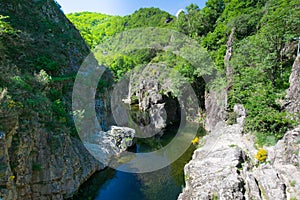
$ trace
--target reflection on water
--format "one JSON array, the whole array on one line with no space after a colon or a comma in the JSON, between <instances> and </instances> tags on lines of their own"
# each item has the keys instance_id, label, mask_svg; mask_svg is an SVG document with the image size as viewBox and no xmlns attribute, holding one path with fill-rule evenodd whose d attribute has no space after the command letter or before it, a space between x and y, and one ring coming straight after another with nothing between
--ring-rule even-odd
<instances>
[{"instance_id":1,"label":"reflection on water","mask_svg":"<svg viewBox=\"0 0 300 200\"><path fill-rule=\"evenodd\" d=\"M148 173L142 173L136 174L119 171L109 168L97 173L81 187L79 192L73 199L118 200L154 200L158 199L169 200L175 200L181 192L184 185L184 174L183 170L184 166L191 158L192 154L195 149L195 146L191 145L185 153L177 160L170 165L160 170ZM131 151L142 152L148 152L158 148L164 146L170 142L178 129L174 128L169 128L161 138L154 138L146 140L137 140L137 145L131 149ZM204 130L202 128L197 135L200 136L204 134Z\"/></svg>"}]
</instances>

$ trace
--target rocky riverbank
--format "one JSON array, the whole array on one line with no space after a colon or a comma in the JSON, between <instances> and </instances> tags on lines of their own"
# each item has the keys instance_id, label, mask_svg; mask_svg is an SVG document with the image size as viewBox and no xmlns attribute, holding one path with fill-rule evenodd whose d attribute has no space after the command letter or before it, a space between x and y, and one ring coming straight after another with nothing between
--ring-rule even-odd
<instances>
[{"instance_id":1,"label":"rocky riverbank","mask_svg":"<svg viewBox=\"0 0 300 200\"><path fill-rule=\"evenodd\" d=\"M278 142L275 146L265 148L268 152L268 157L265 163L259 163L255 157L257 150L254 146L254 142L252 136L247 134L242 134L243 127L241 123L228 126L221 121L210 134L202 139L202 146L194 152L193 158L185 167L186 186L182 194L177 198L181 200L188 199L248 199L295 199L300 196L300 127L286 133L283 139Z\"/></svg>"},{"instance_id":2,"label":"rocky riverbank","mask_svg":"<svg viewBox=\"0 0 300 200\"><path fill-rule=\"evenodd\" d=\"M242 105L236 105L234 111L237 116L237 123L232 125L226 125L224 121L220 120L210 134L206 136L202 139L202 145L194 153L192 160L185 166L186 186L179 198L180 200L189 199L255 199L259 200L270 199L296 199L300 197L300 126L288 131L281 140L279 140L275 146L265 147L269 155L264 163L259 163L255 156L259 150L255 146L253 136L249 134L243 134L243 128L246 112ZM297 120L297 112L299 112L299 103L300 97L298 92L299 88L300 57L298 57L294 63L290 79L290 87L287 92L286 99L283 103L283 107L292 114Z\"/></svg>"}]
</instances>

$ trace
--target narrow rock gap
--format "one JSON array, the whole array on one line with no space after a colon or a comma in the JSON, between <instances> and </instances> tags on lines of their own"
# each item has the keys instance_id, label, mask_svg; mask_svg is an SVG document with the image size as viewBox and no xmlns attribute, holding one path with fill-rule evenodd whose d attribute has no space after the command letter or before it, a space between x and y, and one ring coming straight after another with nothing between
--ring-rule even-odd
<instances>
[{"instance_id":1,"label":"narrow rock gap","mask_svg":"<svg viewBox=\"0 0 300 200\"><path fill-rule=\"evenodd\" d=\"M240 150L240 154L238 158L238 164L236 166L238 175L240 176L241 174L240 170L244 169L243 168L243 163L245 163L245 156L242 150Z\"/></svg>"},{"instance_id":2,"label":"narrow rock gap","mask_svg":"<svg viewBox=\"0 0 300 200\"><path fill-rule=\"evenodd\" d=\"M283 180L280 178L278 173L276 173L277 178L283 182L282 186L281 184L282 189L284 192L284 198L287 198L287 193L286 191L287 187L285 183L284 185L284 180Z\"/></svg>"},{"instance_id":3,"label":"narrow rock gap","mask_svg":"<svg viewBox=\"0 0 300 200\"><path fill-rule=\"evenodd\" d=\"M254 177L255 182L258 188L259 193L259 197L262 198L262 195L261 190L259 186L259 184L256 178Z\"/></svg>"}]
</instances>

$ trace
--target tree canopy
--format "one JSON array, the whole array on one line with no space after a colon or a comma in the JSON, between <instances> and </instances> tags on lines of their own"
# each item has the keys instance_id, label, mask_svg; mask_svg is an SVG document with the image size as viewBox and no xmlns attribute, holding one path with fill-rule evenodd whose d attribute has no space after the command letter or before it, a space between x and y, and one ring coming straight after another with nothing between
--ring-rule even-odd
<instances>
[{"instance_id":1,"label":"tree canopy","mask_svg":"<svg viewBox=\"0 0 300 200\"><path fill-rule=\"evenodd\" d=\"M162 27L174 29L194 39L207 50L214 61L217 68L225 73L224 57L226 53L228 36L233 32L234 41L232 58L228 64L233 68L232 83L229 92L229 113L232 112L234 103L243 103L248 113L246 124L246 130L255 133L259 144L272 143L281 138L286 130L293 126L294 122L287 117L287 113L281 109L280 101L283 97L288 86L288 79L295 56L297 44L292 41L292 37L298 37L300 33L300 3L296 0L251 0L247 1L229 0L208 0L203 8L195 4L188 5L185 12L181 12L177 18L156 8L142 8L130 15L124 17L103 15L98 13L76 13L68 15L69 19L75 24L91 48L102 42L117 33L139 27ZM116 78L121 78L124 73L138 65L150 62L164 62L180 72L193 84L199 83L199 78L192 65L187 61L167 52L146 49L124 55L116 55L110 58L106 62L114 73Z\"/></svg>"}]
</instances>

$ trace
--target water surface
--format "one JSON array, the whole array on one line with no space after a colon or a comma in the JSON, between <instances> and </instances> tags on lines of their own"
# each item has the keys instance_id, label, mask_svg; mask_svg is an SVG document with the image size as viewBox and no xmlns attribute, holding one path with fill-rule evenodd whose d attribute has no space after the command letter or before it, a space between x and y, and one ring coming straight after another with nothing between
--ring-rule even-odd
<instances>
[{"instance_id":1,"label":"water surface","mask_svg":"<svg viewBox=\"0 0 300 200\"><path fill-rule=\"evenodd\" d=\"M195 146L191 144L187 151L177 160L164 168L153 172L145 173L128 173L110 168L107 168L95 174L84 184L83 184L78 193L72 198L75 199L84 200L88 199L103 200L176 200L179 194L181 193L185 183L184 179L184 166L188 163L192 156L193 152L196 148ZM158 149L166 145L171 141L178 131L178 127L170 126L165 130L164 135L160 138L148 138L138 139L135 146L131 147L128 151L139 152L150 152ZM200 128L197 135L200 136L204 134L204 130ZM122 168L121 164L118 168Z\"/></svg>"}]
</instances>

